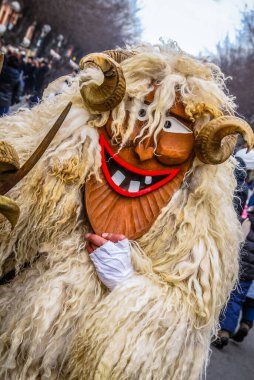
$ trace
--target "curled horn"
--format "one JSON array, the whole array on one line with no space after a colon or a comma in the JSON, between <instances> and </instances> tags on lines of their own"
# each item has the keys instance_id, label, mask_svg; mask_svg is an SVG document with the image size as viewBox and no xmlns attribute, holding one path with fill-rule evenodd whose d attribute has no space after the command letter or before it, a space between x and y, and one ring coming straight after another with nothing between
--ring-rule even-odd
<instances>
[{"instance_id":1,"label":"curled horn","mask_svg":"<svg viewBox=\"0 0 254 380\"><path fill-rule=\"evenodd\" d=\"M222 163L228 159L233 152L236 142L237 137L236 134L240 133L247 144L249 150L254 146L254 135L252 129L247 122L239 118L231 116L222 116L212 120L202 127L195 141L195 149L197 157L204 163L214 165Z\"/></svg>"},{"instance_id":2,"label":"curled horn","mask_svg":"<svg viewBox=\"0 0 254 380\"><path fill-rule=\"evenodd\" d=\"M124 60L133 55L133 53L120 50L111 50L101 53L93 53L81 59L80 64L80 68L83 72L81 72L80 87L80 91L84 102L88 109L93 112L103 112L111 110L117 106L123 99L126 89L126 82L121 68L119 64Z\"/></svg>"}]
</instances>

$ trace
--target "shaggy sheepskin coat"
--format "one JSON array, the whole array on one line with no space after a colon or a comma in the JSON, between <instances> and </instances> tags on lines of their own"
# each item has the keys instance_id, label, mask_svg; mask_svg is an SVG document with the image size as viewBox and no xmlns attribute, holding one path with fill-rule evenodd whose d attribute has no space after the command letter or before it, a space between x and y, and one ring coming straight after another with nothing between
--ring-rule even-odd
<instances>
[{"instance_id":1,"label":"shaggy sheepskin coat","mask_svg":"<svg viewBox=\"0 0 254 380\"><path fill-rule=\"evenodd\" d=\"M231 159L220 165L207 165L195 159L181 187L162 210L154 224L147 233L135 241L130 241L135 274L110 292L99 280L84 245L84 235L90 229L83 203L84 184L92 174L98 178L101 162L98 129L108 119L108 113L93 116L85 109L79 91L79 75L63 93L54 97L45 97L41 104L30 110L22 110L1 120L0 139L5 140L15 147L22 163L30 156L69 101L73 103L71 111L48 149L34 168L8 195L17 202L21 210L20 220L14 230L10 231L8 223L0 220L0 267L3 272L15 268L16 276L12 281L1 287L0 302L0 379L16 380L63 379L75 380L138 380L195 380L203 373L207 363L211 336L216 333L218 316L235 282L238 268L239 224L233 207L234 179L234 163ZM218 69L207 63L199 63L172 48L158 50L147 47L138 54L122 63L127 85L127 96L112 114L116 131L124 117L126 100L129 95L134 99L132 123L139 103L150 90L151 81L157 79L160 84L157 98L151 106L158 113L164 100L167 108L174 103L177 87L188 109L197 101L206 101L210 109L226 109L232 113L232 100L223 93L223 78Z\"/></svg>"}]
</instances>

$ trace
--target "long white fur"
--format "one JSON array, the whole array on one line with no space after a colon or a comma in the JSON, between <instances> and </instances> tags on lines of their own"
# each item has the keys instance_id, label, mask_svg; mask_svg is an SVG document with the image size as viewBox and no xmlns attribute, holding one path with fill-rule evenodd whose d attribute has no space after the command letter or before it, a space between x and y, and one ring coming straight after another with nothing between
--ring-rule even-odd
<instances>
[{"instance_id":1,"label":"long white fur","mask_svg":"<svg viewBox=\"0 0 254 380\"><path fill-rule=\"evenodd\" d=\"M181 188L161 212L153 226L143 237L132 243L133 265L138 275L118 286L110 294L100 282L84 247L84 233L90 228L83 209L83 185L90 175L96 175L98 179L101 162L97 128L104 124L109 114L91 115L84 108L79 91L79 76L63 94L45 100L38 106L1 120L0 137L15 146L22 163L29 157L69 101L73 102L72 110L47 151L33 170L8 195L21 206L21 218L12 234L7 223L0 224L0 268L15 267L17 274L13 282L1 287L0 310L0 378L26 380L39 379L155 379L194 380L200 376L207 363L211 336L216 332L218 315L237 279L239 243L241 239L239 224L232 205L235 182L233 174L234 164L232 160L217 166L205 165L196 159ZM201 104L215 113L234 113L233 99L224 93L224 79L218 68L195 60L170 46L146 47L135 48L138 54L122 63L127 85L127 95L113 113L113 126L115 135L127 140L133 129L140 104L155 82L159 84L154 101L148 108L149 120L143 135L158 133L162 127L164 112L174 103L177 89L190 113ZM131 108L128 129L122 127L128 108ZM199 130L207 119L206 115L196 122L195 131ZM30 267L20 271L25 262Z\"/></svg>"}]
</instances>

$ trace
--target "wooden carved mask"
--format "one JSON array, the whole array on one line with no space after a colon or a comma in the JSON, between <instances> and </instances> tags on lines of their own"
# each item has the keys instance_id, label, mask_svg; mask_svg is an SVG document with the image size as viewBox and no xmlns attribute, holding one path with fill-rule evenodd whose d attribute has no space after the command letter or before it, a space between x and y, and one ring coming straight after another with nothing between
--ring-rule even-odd
<instances>
[{"instance_id":1,"label":"wooden carved mask","mask_svg":"<svg viewBox=\"0 0 254 380\"><path fill-rule=\"evenodd\" d=\"M191 123L188 118L181 103L177 103L167 111L165 124L157 137L157 144L155 144L154 135L144 139L138 137L147 120L146 108L153 99L154 92L147 96L143 105L139 110L134 131L127 143L120 150L120 145L115 143L111 128L112 119L110 118L105 126L100 129L100 140L102 164L100 175L102 182L98 182L95 178L91 178L85 185L85 201L88 218L95 233L112 232L124 234L130 239L136 239L148 231L157 218L161 210L170 200L173 194L180 188L185 174L190 166L193 155L194 145L194 140Z\"/></svg>"},{"instance_id":2,"label":"wooden carved mask","mask_svg":"<svg viewBox=\"0 0 254 380\"><path fill-rule=\"evenodd\" d=\"M242 119L229 115L216 116L201 128L194 139L191 122L185 113L184 106L179 102L174 105L167 111L165 125L158 135L140 139L140 132L145 137L146 131L145 127L148 119L146 112L147 104L153 100L154 92L147 96L143 105L140 109L133 134L124 146L115 142L111 128L111 117L104 127L99 129L100 138L102 165L100 174L101 182L97 182L95 178L91 178L85 185L85 201L88 218L95 233L112 232L123 234L130 239L137 239L148 231L157 218L162 208L169 202L173 195L180 187L184 177L190 166L194 155L204 164L215 165L225 162L233 152L238 132L240 133L250 149L254 144L254 136L251 127ZM80 80L80 92L85 106L92 113L99 113L112 110L123 100L126 90L125 78L120 63L129 58L135 56L134 52L126 50L111 50L103 53L93 53L81 59L80 66L82 73ZM128 117L124 126L128 126ZM94 72L98 73L93 77Z\"/></svg>"}]
</instances>

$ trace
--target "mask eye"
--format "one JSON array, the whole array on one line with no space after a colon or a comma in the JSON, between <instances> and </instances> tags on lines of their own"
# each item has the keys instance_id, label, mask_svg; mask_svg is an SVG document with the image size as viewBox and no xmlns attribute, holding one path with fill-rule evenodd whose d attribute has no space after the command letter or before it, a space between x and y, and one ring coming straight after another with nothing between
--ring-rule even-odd
<instances>
[{"instance_id":1,"label":"mask eye","mask_svg":"<svg viewBox=\"0 0 254 380\"><path fill-rule=\"evenodd\" d=\"M164 124L163 129L165 132L176 133L192 133L192 131L177 119L171 116L167 116Z\"/></svg>"},{"instance_id":2,"label":"mask eye","mask_svg":"<svg viewBox=\"0 0 254 380\"><path fill-rule=\"evenodd\" d=\"M148 120L147 110L148 106L144 104L143 103L140 109L139 108L137 119L141 121L145 121Z\"/></svg>"}]
</instances>

